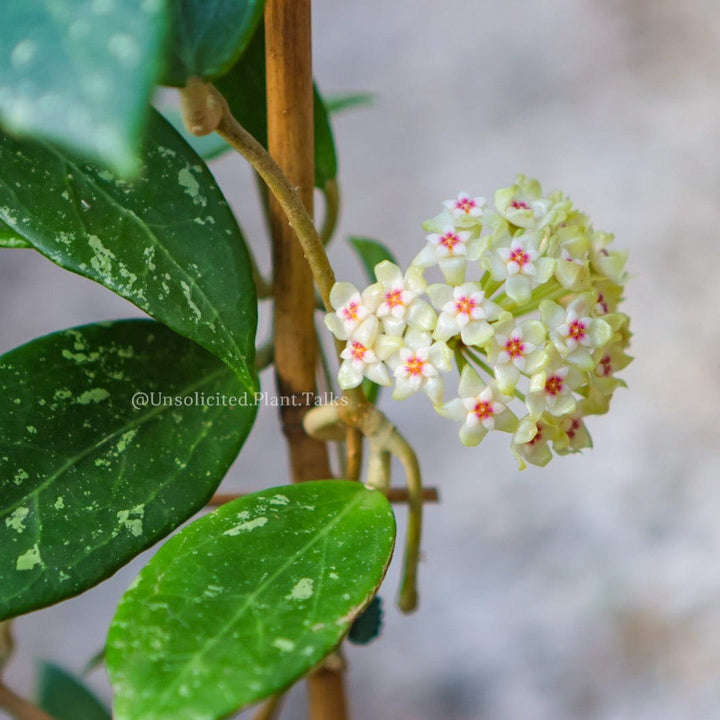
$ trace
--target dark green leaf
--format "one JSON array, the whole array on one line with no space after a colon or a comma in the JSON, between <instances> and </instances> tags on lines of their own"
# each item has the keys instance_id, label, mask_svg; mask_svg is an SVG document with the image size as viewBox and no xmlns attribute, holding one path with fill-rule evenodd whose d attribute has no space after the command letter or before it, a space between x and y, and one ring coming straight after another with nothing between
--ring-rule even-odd
<instances>
[{"instance_id":1,"label":"dark green leaf","mask_svg":"<svg viewBox=\"0 0 720 720\"><path fill-rule=\"evenodd\" d=\"M164 85L184 86L191 76L210 80L225 74L235 62L247 46L262 17L265 0L171 0L171 30L170 53L164 79Z\"/></svg>"},{"instance_id":2,"label":"dark green leaf","mask_svg":"<svg viewBox=\"0 0 720 720\"><path fill-rule=\"evenodd\" d=\"M133 184L121 181L108 172L75 161L44 144L17 141L0 133L0 218L60 266L100 282L173 329L205 347L230 365L249 389L255 390L254 351L257 307L250 263L242 234L213 177L203 162L160 115L153 112L145 151L143 176Z\"/></svg>"},{"instance_id":3,"label":"dark green leaf","mask_svg":"<svg viewBox=\"0 0 720 720\"><path fill-rule=\"evenodd\" d=\"M32 244L27 241L4 222L0 221L0 248L33 248Z\"/></svg>"},{"instance_id":4,"label":"dark green leaf","mask_svg":"<svg viewBox=\"0 0 720 720\"><path fill-rule=\"evenodd\" d=\"M188 144L194 149L196 153L206 161L211 160L223 154L231 149L229 145L217 134L213 133L203 136L197 136L187 131L180 113L176 110L171 108L162 108L161 113L173 126Z\"/></svg>"},{"instance_id":5,"label":"dark green leaf","mask_svg":"<svg viewBox=\"0 0 720 720\"><path fill-rule=\"evenodd\" d=\"M316 86L313 87L314 118L315 164L315 183L318 188L323 188L328 181L334 179L337 175L337 159L332 131L327 110Z\"/></svg>"},{"instance_id":6,"label":"dark green leaf","mask_svg":"<svg viewBox=\"0 0 720 720\"><path fill-rule=\"evenodd\" d=\"M0 357L0 619L43 607L83 591L104 579L201 508L217 486L237 454L253 422L256 404L227 366L195 344L153 321L137 320L72 329L36 340ZM203 397L244 397L245 406L201 405Z\"/></svg>"},{"instance_id":7,"label":"dark green leaf","mask_svg":"<svg viewBox=\"0 0 720 720\"><path fill-rule=\"evenodd\" d=\"M363 612L353 623L348 634L348 639L355 644L366 645L379 636L382 626L382 618L383 614L382 601L379 596L375 596L371 602Z\"/></svg>"},{"instance_id":8,"label":"dark green leaf","mask_svg":"<svg viewBox=\"0 0 720 720\"><path fill-rule=\"evenodd\" d=\"M3 1L0 25L0 124L14 133L45 138L84 155L125 175L133 174L137 168L136 156L147 115L148 100L159 68L168 23L165 4L157 0L60 0L48 2Z\"/></svg>"},{"instance_id":9,"label":"dark green leaf","mask_svg":"<svg viewBox=\"0 0 720 720\"><path fill-rule=\"evenodd\" d=\"M333 114L347 110L372 104L375 98L374 94L370 93L355 93L351 94L342 94L327 96L325 98L325 105L328 113Z\"/></svg>"},{"instance_id":10,"label":"dark green leaf","mask_svg":"<svg viewBox=\"0 0 720 720\"><path fill-rule=\"evenodd\" d=\"M392 552L395 530L393 513L384 495L347 481L319 481L268 490L234 501L185 528L162 547L121 600L108 635L107 664L116 699L115 720L215 720L236 709L280 691L308 671L337 645L356 616L365 608L381 582Z\"/></svg>"},{"instance_id":11,"label":"dark green leaf","mask_svg":"<svg viewBox=\"0 0 720 720\"><path fill-rule=\"evenodd\" d=\"M245 53L228 73L215 84L227 100L234 116L260 143L267 147L267 126L264 35L262 27L255 34ZM327 112L318 91L314 85L315 185L320 188L324 187L327 181L335 178L337 174L337 160L333 137Z\"/></svg>"},{"instance_id":12,"label":"dark green leaf","mask_svg":"<svg viewBox=\"0 0 720 720\"><path fill-rule=\"evenodd\" d=\"M38 697L38 705L57 720L112 720L111 714L88 688L73 676L57 665L49 662L42 662L40 669L40 679Z\"/></svg>"},{"instance_id":13,"label":"dark green leaf","mask_svg":"<svg viewBox=\"0 0 720 720\"><path fill-rule=\"evenodd\" d=\"M362 262L370 283L376 282L374 270L375 266L381 262L387 260L395 264L398 263L390 251L382 244L372 239L356 237L350 237L349 240Z\"/></svg>"}]
</instances>

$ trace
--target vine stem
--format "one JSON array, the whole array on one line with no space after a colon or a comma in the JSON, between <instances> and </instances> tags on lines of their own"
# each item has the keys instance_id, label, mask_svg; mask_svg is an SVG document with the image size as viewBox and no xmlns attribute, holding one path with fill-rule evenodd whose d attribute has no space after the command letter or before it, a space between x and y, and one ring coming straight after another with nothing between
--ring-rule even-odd
<instances>
[{"instance_id":1,"label":"vine stem","mask_svg":"<svg viewBox=\"0 0 720 720\"><path fill-rule=\"evenodd\" d=\"M24 698L18 695L4 684L0 682L0 707L10 714L15 720L56 720L52 717Z\"/></svg>"}]
</instances>

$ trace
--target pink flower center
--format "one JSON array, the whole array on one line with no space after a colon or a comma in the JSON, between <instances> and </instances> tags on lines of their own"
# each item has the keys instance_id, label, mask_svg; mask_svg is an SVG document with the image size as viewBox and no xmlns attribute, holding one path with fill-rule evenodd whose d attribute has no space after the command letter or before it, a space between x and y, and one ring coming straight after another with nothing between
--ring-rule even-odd
<instances>
[{"instance_id":1,"label":"pink flower center","mask_svg":"<svg viewBox=\"0 0 720 720\"><path fill-rule=\"evenodd\" d=\"M542 441L543 435L541 427L537 425L537 432L535 436L526 444L531 447L538 443Z\"/></svg>"},{"instance_id":2,"label":"pink flower center","mask_svg":"<svg viewBox=\"0 0 720 720\"><path fill-rule=\"evenodd\" d=\"M603 294L599 292L597 300L597 304L601 307L604 314L607 314L609 311L609 307L607 303L604 298Z\"/></svg>"},{"instance_id":3,"label":"pink flower center","mask_svg":"<svg viewBox=\"0 0 720 720\"><path fill-rule=\"evenodd\" d=\"M478 400L475 405L472 411L475 416L481 421L485 420L492 417L494 413L492 406L492 402Z\"/></svg>"},{"instance_id":4,"label":"pink flower center","mask_svg":"<svg viewBox=\"0 0 720 720\"><path fill-rule=\"evenodd\" d=\"M457 234L449 230L440 237L439 244L443 246L448 249L451 253L457 245L461 244L461 240Z\"/></svg>"},{"instance_id":5,"label":"pink flower center","mask_svg":"<svg viewBox=\"0 0 720 720\"><path fill-rule=\"evenodd\" d=\"M586 337L586 325L580 320L575 320L569 323L569 332L568 337L573 340L579 342Z\"/></svg>"},{"instance_id":6,"label":"pink flower center","mask_svg":"<svg viewBox=\"0 0 720 720\"><path fill-rule=\"evenodd\" d=\"M402 298L402 289L394 289L389 291L385 295L385 302L392 308L404 305Z\"/></svg>"},{"instance_id":7,"label":"pink flower center","mask_svg":"<svg viewBox=\"0 0 720 720\"><path fill-rule=\"evenodd\" d=\"M612 363L611 359L609 355L606 355L601 358L598 369L598 375L605 377L609 377L612 373Z\"/></svg>"},{"instance_id":8,"label":"pink flower center","mask_svg":"<svg viewBox=\"0 0 720 720\"><path fill-rule=\"evenodd\" d=\"M358 341L351 341L350 345L351 353L353 359L363 361L368 351L364 345Z\"/></svg>"},{"instance_id":9,"label":"pink flower center","mask_svg":"<svg viewBox=\"0 0 720 720\"><path fill-rule=\"evenodd\" d=\"M563 378L558 375L553 375L546 379L544 391L545 389L545 393L551 396L555 396L562 392L564 384L563 382Z\"/></svg>"},{"instance_id":10,"label":"pink flower center","mask_svg":"<svg viewBox=\"0 0 720 720\"><path fill-rule=\"evenodd\" d=\"M476 207L476 202L472 199L468 198L464 198L456 201L455 208L467 214L469 214L472 209Z\"/></svg>"},{"instance_id":11,"label":"pink flower center","mask_svg":"<svg viewBox=\"0 0 720 720\"><path fill-rule=\"evenodd\" d=\"M517 338L510 338L505 345L505 350L510 356L513 359L524 356L525 351L525 346L521 339Z\"/></svg>"},{"instance_id":12,"label":"pink flower center","mask_svg":"<svg viewBox=\"0 0 720 720\"><path fill-rule=\"evenodd\" d=\"M416 355L414 355L405 362L404 369L407 376L421 376L427 362L423 360Z\"/></svg>"},{"instance_id":13,"label":"pink flower center","mask_svg":"<svg viewBox=\"0 0 720 720\"><path fill-rule=\"evenodd\" d=\"M474 308L478 307L478 303L471 297L466 296L462 296L456 300L455 306L458 314L462 314L470 316Z\"/></svg>"},{"instance_id":14,"label":"pink flower center","mask_svg":"<svg viewBox=\"0 0 720 720\"><path fill-rule=\"evenodd\" d=\"M357 302L351 301L353 302L348 303L347 306L342 309L342 313L345 320L358 320L358 312L359 306Z\"/></svg>"},{"instance_id":15,"label":"pink flower center","mask_svg":"<svg viewBox=\"0 0 720 720\"><path fill-rule=\"evenodd\" d=\"M510 202L510 206L514 209L522 209L527 210L531 209L529 205L523 201L517 200L513 200Z\"/></svg>"},{"instance_id":16,"label":"pink flower center","mask_svg":"<svg viewBox=\"0 0 720 720\"><path fill-rule=\"evenodd\" d=\"M530 262L530 258L529 254L521 248L516 249L512 250L509 258L509 262L515 262L519 267L521 269Z\"/></svg>"},{"instance_id":17,"label":"pink flower center","mask_svg":"<svg viewBox=\"0 0 720 720\"><path fill-rule=\"evenodd\" d=\"M575 437L576 433L580 428L581 424L578 418L572 418L570 425L566 432L568 436L571 440Z\"/></svg>"}]
</instances>

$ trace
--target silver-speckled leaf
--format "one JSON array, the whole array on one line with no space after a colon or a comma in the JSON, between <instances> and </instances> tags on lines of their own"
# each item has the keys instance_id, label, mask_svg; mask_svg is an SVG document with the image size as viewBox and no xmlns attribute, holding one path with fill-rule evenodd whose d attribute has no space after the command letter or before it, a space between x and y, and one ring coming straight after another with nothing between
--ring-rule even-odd
<instances>
[{"instance_id":1,"label":"silver-speckled leaf","mask_svg":"<svg viewBox=\"0 0 720 720\"><path fill-rule=\"evenodd\" d=\"M154 110L143 155L143 176L132 183L118 179L109 172L78 161L43 143L16 140L0 132L0 219L58 265L99 282L181 334L193 340L225 361L252 392L256 387L254 362L257 304L252 272L242 233L217 184L204 163L161 116Z\"/></svg>"},{"instance_id":2,"label":"silver-speckled leaf","mask_svg":"<svg viewBox=\"0 0 720 720\"><path fill-rule=\"evenodd\" d=\"M316 481L259 492L228 504L188 526L168 541L156 554L121 600L108 635L106 660L115 695L115 720L214 720L283 689L312 668L334 648L376 592L390 560L395 536L394 515L384 495L348 481Z\"/></svg>"},{"instance_id":3,"label":"silver-speckled leaf","mask_svg":"<svg viewBox=\"0 0 720 720\"><path fill-rule=\"evenodd\" d=\"M0 357L0 619L51 604L81 592L103 580L201 508L222 479L246 438L255 417L255 401L225 364L195 344L152 321L138 320L75 328L33 341ZM245 398L234 407L202 401L217 396Z\"/></svg>"}]
</instances>

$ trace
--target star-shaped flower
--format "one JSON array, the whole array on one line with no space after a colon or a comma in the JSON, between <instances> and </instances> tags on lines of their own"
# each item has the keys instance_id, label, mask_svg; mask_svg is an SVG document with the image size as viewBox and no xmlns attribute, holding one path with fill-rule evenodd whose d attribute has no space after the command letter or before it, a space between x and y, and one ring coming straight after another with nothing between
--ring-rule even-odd
<instances>
[{"instance_id":1,"label":"star-shaped flower","mask_svg":"<svg viewBox=\"0 0 720 720\"><path fill-rule=\"evenodd\" d=\"M538 233L530 232L514 236L508 244L502 244L483 258L482 263L491 273L496 282L505 281L504 289L506 294L519 305L528 301L535 286L545 283L551 278L555 265L555 260L547 257L543 257L538 247L540 240Z\"/></svg>"},{"instance_id":2,"label":"star-shaped flower","mask_svg":"<svg viewBox=\"0 0 720 720\"><path fill-rule=\"evenodd\" d=\"M375 312L377 305L376 298L366 290L361 294L355 285L348 282L336 282L331 289L330 300L335 312L327 313L324 320L327 327L339 340L347 340L364 320Z\"/></svg>"},{"instance_id":3,"label":"star-shaped flower","mask_svg":"<svg viewBox=\"0 0 720 720\"><path fill-rule=\"evenodd\" d=\"M602 318L594 318L589 315L590 297L583 295L574 300L565 308L551 301L543 301L539 304L543 321L549 329L549 336L558 352L565 360L583 370L592 371L595 364L592 357L592 351L608 343L613 334L610 324Z\"/></svg>"},{"instance_id":4,"label":"star-shaped flower","mask_svg":"<svg viewBox=\"0 0 720 720\"><path fill-rule=\"evenodd\" d=\"M499 388L504 394L512 395L521 374L531 375L540 371L549 361L549 356L545 349L546 328L540 321L527 321L517 325L514 318L510 317L494 326L495 333L490 344L489 354Z\"/></svg>"},{"instance_id":5,"label":"star-shaped flower","mask_svg":"<svg viewBox=\"0 0 720 720\"><path fill-rule=\"evenodd\" d=\"M442 402L444 383L442 375L451 369L452 353L445 343L440 341L432 342L430 334L411 327L406 332L404 338L404 346L387 361L393 370L396 384L393 394L393 399L403 399L421 390L430 398L435 406Z\"/></svg>"},{"instance_id":6,"label":"star-shaped flower","mask_svg":"<svg viewBox=\"0 0 720 720\"><path fill-rule=\"evenodd\" d=\"M482 253L486 242L477 232L459 229L453 225L445 225L441 232L432 232L426 236L427 246L412 260L412 265L424 268L439 265L447 283L454 285L461 284L464 279L467 261L478 259Z\"/></svg>"},{"instance_id":7,"label":"star-shaped flower","mask_svg":"<svg viewBox=\"0 0 720 720\"><path fill-rule=\"evenodd\" d=\"M427 293L436 309L441 310L433 336L437 340L446 341L459 334L463 343L469 346L482 346L493 336L493 330L488 321L496 320L500 313L500 308L486 297L479 283L465 283L455 287L443 284L435 284L428 287Z\"/></svg>"},{"instance_id":8,"label":"star-shaped flower","mask_svg":"<svg viewBox=\"0 0 720 720\"><path fill-rule=\"evenodd\" d=\"M462 422L459 432L461 442L465 445L471 446L479 444L488 432L495 429L507 432L513 432L517 426L517 417L505 406L509 399L502 394L494 383L486 384L478 375L475 370L468 365L463 368L458 389L458 397L442 406L438 411L442 416Z\"/></svg>"},{"instance_id":9,"label":"star-shaped flower","mask_svg":"<svg viewBox=\"0 0 720 720\"><path fill-rule=\"evenodd\" d=\"M384 362L402 346L402 338L379 334L379 320L374 316L368 316L356 329L339 356L343 360L338 373L338 383L342 389L348 389L359 386L364 376L380 385L391 385L390 377Z\"/></svg>"}]
</instances>

